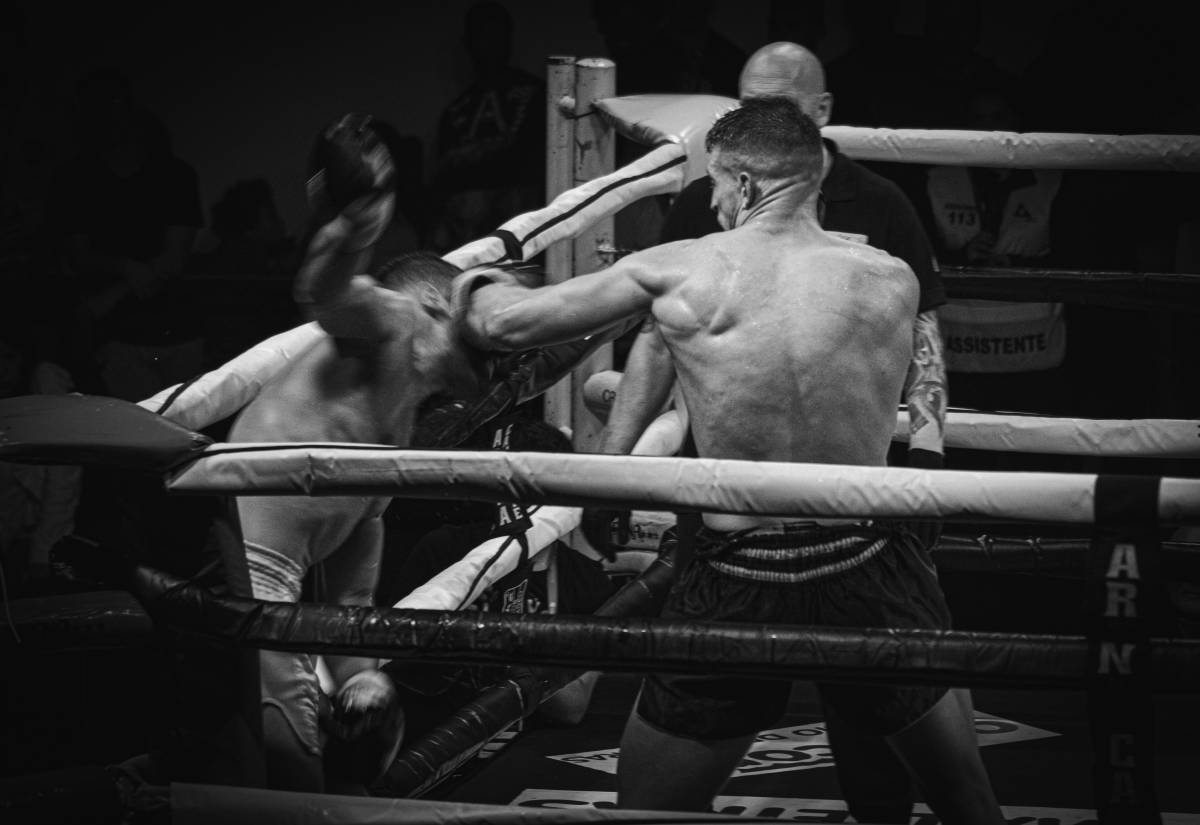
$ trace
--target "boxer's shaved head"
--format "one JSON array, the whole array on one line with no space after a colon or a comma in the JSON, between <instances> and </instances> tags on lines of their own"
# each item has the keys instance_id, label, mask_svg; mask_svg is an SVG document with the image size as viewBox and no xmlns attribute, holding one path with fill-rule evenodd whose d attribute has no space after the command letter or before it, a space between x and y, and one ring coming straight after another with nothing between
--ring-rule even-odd
<instances>
[{"instance_id":1,"label":"boxer's shaved head","mask_svg":"<svg viewBox=\"0 0 1200 825\"><path fill-rule=\"evenodd\" d=\"M809 50L795 42L779 41L764 46L751 55L744 66L739 79L739 99L744 100L767 97L784 97L790 99L821 127L828 122L832 99L825 88L825 74L819 59Z\"/></svg>"},{"instance_id":2,"label":"boxer's shaved head","mask_svg":"<svg viewBox=\"0 0 1200 825\"><path fill-rule=\"evenodd\" d=\"M417 251L403 254L389 260L378 268L374 278L384 286L398 292L413 292L431 286L441 293L448 295L453 278L462 273L460 268L446 261L435 253L424 251Z\"/></svg>"}]
</instances>

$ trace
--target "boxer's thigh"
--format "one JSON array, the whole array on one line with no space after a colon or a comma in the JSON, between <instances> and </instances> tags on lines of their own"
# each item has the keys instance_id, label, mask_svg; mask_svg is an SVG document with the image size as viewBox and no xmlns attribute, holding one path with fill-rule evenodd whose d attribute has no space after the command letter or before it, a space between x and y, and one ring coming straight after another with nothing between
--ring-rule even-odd
<instances>
[{"instance_id":1,"label":"boxer's thigh","mask_svg":"<svg viewBox=\"0 0 1200 825\"><path fill-rule=\"evenodd\" d=\"M651 673L646 677L638 702L638 712L645 721L670 734L704 740L730 739L755 733L776 723L786 709L791 686L787 680L685 674ZM663 619L759 623L792 621L794 606L790 604L781 587L734 578L715 571L705 560L693 559L678 579L661 614Z\"/></svg>"},{"instance_id":2,"label":"boxer's thigh","mask_svg":"<svg viewBox=\"0 0 1200 825\"><path fill-rule=\"evenodd\" d=\"M276 552L284 554L301 566L307 568L309 561L309 549L312 544L312 531L301 509L309 502L302 497L262 496L244 496L236 499L237 516L243 539L249 543L269 548Z\"/></svg>"},{"instance_id":3,"label":"boxer's thigh","mask_svg":"<svg viewBox=\"0 0 1200 825\"><path fill-rule=\"evenodd\" d=\"M845 627L943 630L951 627L950 615L933 566L926 552L909 533L898 533L885 549L854 569L822 581L818 590L820 598L817 624ZM887 735L902 729L923 715L939 701L946 691L944 686L892 684L817 683L823 702L834 707L848 727L869 735Z\"/></svg>"},{"instance_id":4,"label":"boxer's thigh","mask_svg":"<svg viewBox=\"0 0 1200 825\"><path fill-rule=\"evenodd\" d=\"M364 519L358 523L338 548L320 563L322 585L317 596L321 601L347 605L372 605L380 576L383 547L383 524L381 516Z\"/></svg>"},{"instance_id":5,"label":"boxer's thigh","mask_svg":"<svg viewBox=\"0 0 1200 825\"><path fill-rule=\"evenodd\" d=\"M360 497L244 496L236 499L239 522L244 540L283 554L306 570L342 546L363 520L368 501Z\"/></svg>"}]
</instances>

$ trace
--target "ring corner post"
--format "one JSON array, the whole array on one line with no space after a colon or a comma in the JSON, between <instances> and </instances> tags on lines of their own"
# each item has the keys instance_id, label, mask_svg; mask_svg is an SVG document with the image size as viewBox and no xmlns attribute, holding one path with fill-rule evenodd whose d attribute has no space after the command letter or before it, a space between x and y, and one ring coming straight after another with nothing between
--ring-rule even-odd
<instances>
[{"instance_id":1,"label":"ring corner post","mask_svg":"<svg viewBox=\"0 0 1200 825\"><path fill-rule=\"evenodd\" d=\"M549 56L546 61L547 98L546 105L546 203L552 202L556 197L574 187L575 153L575 121L573 117L576 80L576 58L572 56ZM544 420L564 432L570 432L572 425L572 382L560 382L544 393ZM572 248L568 244L560 243L549 246L545 252L546 283L558 283L568 280L573 274Z\"/></svg>"},{"instance_id":2,"label":"ring corner post","mask_svg":"<svg viewBox=\"0 0 1200 825\"><path fill-rule=\"evenodd\" d=\"M603 118L594 115L594 102L613 97L616 93L616 63L604 58L583 58L576 63L575 106L576 124L574 170L574 184L578 185L613 172L615 168L615 130ZM573 371L571 385L571 405L572 441L577 452L592 452L598 442L603 422L591 412L583 401L583 390L586 380L594 373L612 368L612 344L605 344ZM591 272L604 268L607 264L600 250L614 245L614 218L610 216L599 221L577 237L573 243L573 268L575 274Z\"/></svg>"}]
</instances>

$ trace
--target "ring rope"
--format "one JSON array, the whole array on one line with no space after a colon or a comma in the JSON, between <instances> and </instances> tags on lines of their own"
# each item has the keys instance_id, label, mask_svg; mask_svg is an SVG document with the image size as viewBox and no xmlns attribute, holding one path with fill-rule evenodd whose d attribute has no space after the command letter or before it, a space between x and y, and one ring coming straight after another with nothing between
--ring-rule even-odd
<instances>
[{"instance_id":1,"label":"ring rope","mask_svg":"<svg viewBox=\"0 0 1200 825\"><path fill-rule=\"evenodd\" d=\"M547 206L542 209L520 215L503 224L499 231L508 233L520 243L525 261L557 242L577 236L602 218L614 213L627 204L644 197L678 191L682 185L685 151L681 146L669 145L660 147L628 165L609 174L589 181L559 195ZM447 261L463 268L501 262L510 258L502 238L491 235L468 244L444 256Z\"/></svg>"},{"instance_id":2,"label":"ring rope","mask_svg":"<svg viewBox=\"0 0 1200 825\"><path fill-rule=\"evenodd\" d=\"M1200 458L1200 420L1178 419L1091 419L992 413L961 409L947 411L944 433L946 447L999 451L1110 457ZM583 390L583 398L590 410L600 418L607 417L621 380L621 372L607 370L595 373L588 378ZM903 404L899 409L893 435L895 441L906 442L909 436L909 415Z\"/></svg>"},{"instance_id":3,"label":"ring rope","mask_svg":"<svg viewBox=\"0 0 1200 825\"><path fill-rule=\"evenodd\" d=\"M461 559L438 573L397 602L394 607L402 609L452 610L461 605L465 606L472 603L493 584L517 568L524 552L518 543L509 541L506 547L507 536L487 540L471 550ZM530 516L532 527L525 532L529 556L533 557L579 525L581 516L580 508L544 506Z\"/></svg>"},{"instance_id":4,"label":"ring rope","mask_svg":"<svg viewBox=\"0 0 1200 825\"><path fill-rule=\"evenodd\" d=\"M1200 137L1188 135L1117 135L921 129L894 129L831 124L822 128L822 135L837 142L842 153L859 160L938 165L985 166L1034 169L1140 170L1200 173ZM734 98L710 95L652 94L599 99L594 105L619 133L650 146L665 141L687 144L693 158L699 156L709 127L719 115L739 104ZM688 179L701 176L693 170Z\"/></svg>"},{"instance_id":5,"label":"ring rope","mask_svg":"<svg viewBox=\"0 0 1200 825\"><path fill-rule=\"evenodd\" d=\"M1028 169L1200 172L1200 137L1187 135L1111 135L1056 133L1023 133L991 131L868 128L852 126L825 126L822 131L823 135L837 142L840 150L850 157L870 161Z\"/></svg>"},{"instance_id":6,"label":"ring rope","mask_svg":"<svg viewBox=\"0 0 1200 825\"><path fill-rule=\"evenodd\" d=\"M375 495L425 498L448 497L494 501L575 506L606 504L633 509L675 509L782 516L971 520L995 519L1073 523L1093 523L1096 481L1107 477L1090 474L967 471L707 459L545 453L405 450L361 445L298 448L290 444L248 444L204 451L168 477L167 490L178 493L233 493L245 495ZM1200 522L1200 479L1156 478L1159 518L1165 523Z\"/></svg>"},{"instance_id":7,"label":"ring rope","mask_svg":"<svg viewBox=\"0 0 1200 825\"><path fill-rule=\"evenodd\" d=\"M1036 537L1008 537L985 534L973 536L956 536L943 534L932 549L934 559L939 569L960 572L1065 572L1082 573L1086 571L1092 546L1089 538L1059 539ZM1163 541L1158 551L1163 559L1200 561L1200 543Z\"/></svg>"},{"instance_id":8,"label":"ring rope","mask_svg":"<svg viewBox=\"0 0 1200 825\"><path fill-rule=\"evenodd\" d=\"M1172 419L1089 419L990 413L967 410L947 411L944 433L946 447L1010 452L1115 457L1200 458L1200 420ZM898 414L892 440L907 442L909 435L909 414L905 407Z\"/></svg>"},{"instance_id":9,"label":"ring rope","mask_svg":"<svg viewBox=\"0 0 1200 825\"><path fill-rule=\"evenodd\" d=\"M1168 273L1004 267L971 267L941 266L941 273L950 298L959 299L1059 301L1088 305L1112 306L1126 310L1134 309L1169 312L1175 314L1194 314L1200 312L1200 273Z\"/></svg>"},{"instance_id":10,"label":"ring rope","mask_svg":"<svg viewBox=\"0 0 1200 825\"><path fill-rule=\"evenodd\" d=\"M133 589L157 624L250 647L328 655L363 655L417 662L535 664L608 671L649 671L883 683L978 685L1047 689L1075 687L1093 675L1094 663L1086 637L931 630L855 629L727 622L700 623L658 619L583 616L507 615L269 602L219 595L143 566L135 571ZM1188 692L1200 689L1200 639L1152 639L1147 680L1155 691Z\"/></svg>"}]
</instances>

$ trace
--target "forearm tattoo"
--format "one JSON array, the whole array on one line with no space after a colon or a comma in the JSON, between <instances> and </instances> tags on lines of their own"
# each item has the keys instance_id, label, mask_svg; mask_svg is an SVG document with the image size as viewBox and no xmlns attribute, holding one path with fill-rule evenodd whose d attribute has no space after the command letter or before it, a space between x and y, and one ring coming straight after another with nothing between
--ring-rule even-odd
<instances>
[{"instance_id":1,"label":"forearm tattoo","mask_svg":"<svg viewBox=\"0 0 1200 825\"><path fill-rule=\"evenodd\" d=\"M913 354L906 381L905 396L909 414L910 448L917 447L943 452L943 437L948 395L945 364L941 338L935 310L929 310L918 315L914 323Z\"/></svg>"}]
</instances>

